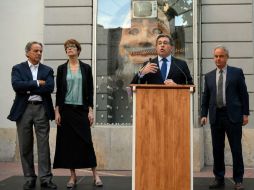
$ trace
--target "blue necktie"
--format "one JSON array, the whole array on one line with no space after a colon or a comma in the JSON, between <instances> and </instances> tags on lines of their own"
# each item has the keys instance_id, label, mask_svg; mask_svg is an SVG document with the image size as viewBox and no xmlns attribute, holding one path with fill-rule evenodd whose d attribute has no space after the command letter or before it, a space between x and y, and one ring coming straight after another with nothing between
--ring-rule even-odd
<instances>
[{"instance_id":1,"label":"blue necktie","mask_svg":"<svg viewBox=\"0 0 254 190\"><path fill-rule=\"evenodd\" d=\"M161 68L161 72L163 80L165 80L167 76L166 77L167 71L167 59L165 58L162 59L163 62Z\"/></svg>"}]
</instances>

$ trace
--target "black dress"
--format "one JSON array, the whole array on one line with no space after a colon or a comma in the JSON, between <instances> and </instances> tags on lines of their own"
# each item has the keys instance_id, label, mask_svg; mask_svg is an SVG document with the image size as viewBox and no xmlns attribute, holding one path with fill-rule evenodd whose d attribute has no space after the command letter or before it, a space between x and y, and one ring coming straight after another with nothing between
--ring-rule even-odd
<instances>
[{"instance_id":1,"label":"black dress","mask_svg":"<svg viewBox=\"0 0 254 190\"><path fill-rule=\"evenodd\" d=\"M53 168L69 168L73 169L78 168L87 168L96 167L96 158L94 150L91 136L91 132L87 115L89 113L80 106L64 105L61 113L62 123L57 129L56 149L54 161Z\"/></svg>"},{"instance_id":2,"label":"black dress","mask_svg":"<svg viewBox=\"0 0 254 190\"><path fill-rule=\"evenodd\" d=\"M83 105L72 105L64 104L65 95L67 90L66 78L67 72L67 63L63 64L58 67L57 76L56 106L59 106L59 110L61 117L61 126L57 126L57 133L55 155L54 159L53 168L65 168L69 169L88 168L96 167L97 166L95 153L92 140L91 133L90 125L88 117L88 107L93 107L93 91L92 74L90 66L80 61L80 67L83 80Z\"/></svg>"}]
</instances>

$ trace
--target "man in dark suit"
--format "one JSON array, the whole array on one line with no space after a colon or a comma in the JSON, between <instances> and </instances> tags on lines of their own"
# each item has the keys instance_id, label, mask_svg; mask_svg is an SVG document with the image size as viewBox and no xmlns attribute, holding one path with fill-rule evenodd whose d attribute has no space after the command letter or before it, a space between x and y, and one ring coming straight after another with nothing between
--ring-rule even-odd
<instances>
[{"instance_id":1,"label":"man in dark suit","mask_svg":"<svg viewBox=\"0 0 254 190\"><path fill-rule=\"evenodd\" d=\"M214 61L217 68L205 75L205 85L202 99L201 114L201 125L207 124L207 115L209 109L209 116L211 127L211 129L214 162L213 172L215 176L215 180L210 184L209 188L219 188L224 186L225 165L224 160L225 133L227 135L233 159L233 178L235 182L235 189L240 190L244 189L242 182L243 182L244 166L243 162L241 141L242 135L242 126L248 124L249 106L249 98L245 82L245 78L242 69L234 67L228 66L227 62L229 55L228 51L224 46L219 46L214 49Z\"/></svg>"},{"instance_id":2,"label":"man in dark suit","mask_svg":"<svg viewBox=\"0 0 254 190\"><path fill-rule=\"evenodd\" d=\"M152 59L147 62L145 62L143 66L139 71L134 77L131 83L134 84L145 84L143 83L152 84L165 84L169 85L184 84L193 84L192 78L186 62L182 60L176 58L171 55L173 48L173 40L169 35L162 34L157 37L156 42L156 51L158 55L156 58Z\"/></svg>"},{"instance_id":3,"label":"man in dark suit","mask_svg":"<svg viewBox=\"0 0 254 190\"><path fill-rule=\"evenodd\" d=\"M40 63L42 52L42 44L36 41L27 43L25 49L28 60L16 65L12 69L12 86L16 94L15 99L8 118L12 121L16 121L19 142L20 154L24 176L26 181L22 189L33 189L36 185L36 176L34 168L33 141L33 125L37 139L38 159L38 172L42 188L55 189L58 187L50 180L52 179L49 144L49 133L50 129L49 120L54 120L54 110L52 102L51 95L54 89L54 81L53 70L49 67Z\"/></svg>"}]
</instances>

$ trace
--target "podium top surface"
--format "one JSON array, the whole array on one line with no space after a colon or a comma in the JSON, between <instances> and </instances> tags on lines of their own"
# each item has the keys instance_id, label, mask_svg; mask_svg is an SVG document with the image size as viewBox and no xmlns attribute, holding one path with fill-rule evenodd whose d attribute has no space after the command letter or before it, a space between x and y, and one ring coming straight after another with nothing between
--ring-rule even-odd
<instances>
[{"instance_id":1,"label":"podium top surface","mask_svg":"<svg viewBox=\"0 0 254 190\"><path fill-rule=\"evenodd\" d=\"M189 89L194 92L195 88L195 85L172 85L156 84L132 84L128 85L133 89L134 92L137 89Z\"/></svg>"}]
</instances>

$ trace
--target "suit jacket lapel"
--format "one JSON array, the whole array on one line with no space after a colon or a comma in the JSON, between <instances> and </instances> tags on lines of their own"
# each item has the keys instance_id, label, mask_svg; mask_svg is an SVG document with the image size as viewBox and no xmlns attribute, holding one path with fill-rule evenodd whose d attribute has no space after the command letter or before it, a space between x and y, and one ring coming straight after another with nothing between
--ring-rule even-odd
<instances>
[{"instance_id":1,"label":"suit jacket lapel","mask_svg":"<svg viewBox=\"0 0 254 190\"><path fill-rule=\"evenodd\" d=\"M215 94L212 94L212 97L216 99L215 100L216 102L217 90L216 77L216 69L212 72L211 77L211 81L213 84L212 85L214 86L215 90L214 89Z\"/></svg>"},{"instance_id":2,"label":"suit jacket lapel","mask_svg":"<svg viewBox=\"0 0 254 190\"><path fill-rule=\"evenodd\" d=\"M226 89L230 82L231 76L231 67L229 66L227 66L227 71L226 78L226 82L225 89Z\"/></svg>"},{"instance_id":3,"label":"suit jacket lapel","mask_svg":"<svg viewBox=\"0 0 254 190\"><path fill-rule=\"evenodd\" d=\"M67 89L67 72L68 60L64 65L63 70L62 77L63 81L62 79L64 89Z\"/></svg>"},{"instance_id":4,"label":"suit jacket lapel","mask_svg":"<svg viewBox=\"0 0 254 190\"><path fill-rule=\"evenodd\" d=\"M43 79L41 77L42 71L43 67L42 69L41 62L38 67L37 78L37 80Z\"/></svg>"},{"instance_id":5,"label":"suit jacket lapel","mask_svg":"<svg viewBox=\"0 0 254 190\"><path fill-rule=\"evenodd\" d=\"M172 78L172 76L175 70L175 64L177 63L173 63L175 60L173 56L171 56L171 61L170 68L167 78Z\"/></svg>"},{"instance_id":6,"label":"suit jacket lapel","mask_svg":"<svg viewBox=\"0 0 254 190\"><path fill-rule=\"evenodd\" d=\"M212 80L214 84L215 87L217 87L216 82L216 69L215 69L212 74Z\"/></svg>"},{"instance_id":7,"label":"suit jacket lapel","mask_svg":"<svg viewBox=\"0 0 254 190\"><path fill-rule=\"evenodd\" d=\"M32 72L31 72L28 62L26 61L24 65L25 73L29 76L27 77L31 80L33 80Z\"/></svg>"}]
</instances>

